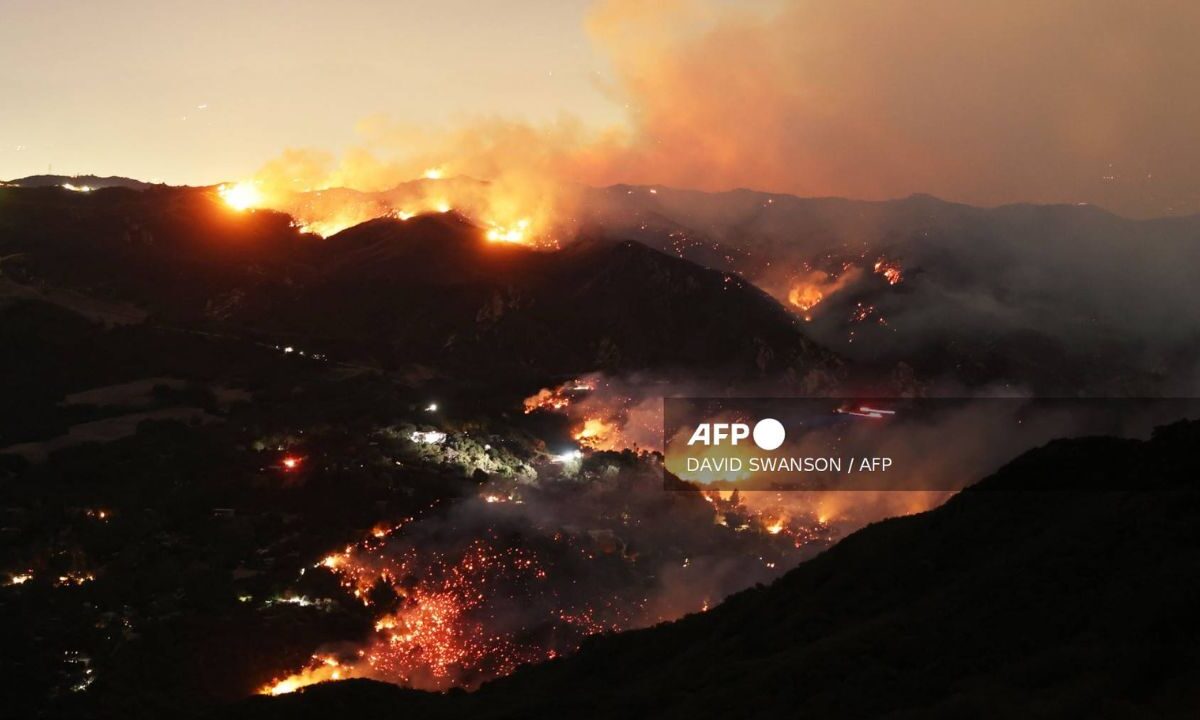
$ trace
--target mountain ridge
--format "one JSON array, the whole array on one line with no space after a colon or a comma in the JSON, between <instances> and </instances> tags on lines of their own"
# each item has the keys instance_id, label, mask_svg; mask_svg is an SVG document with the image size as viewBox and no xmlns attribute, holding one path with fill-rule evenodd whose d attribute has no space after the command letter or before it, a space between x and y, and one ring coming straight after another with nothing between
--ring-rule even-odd
<instances>
[{"instance_id":1,"label":"mountain ridge","mask_svg":"<svg viewBox=\"0 0 1200 720\"><path fill-rule=\"evenodd\" d=\"M453 212L421 215L404 220L380 217L323 239L302 233L285 214L270 212L234 213L209 191L157 188L140 193L116 188L84 193L39 189L2 188L10 212L0 219L0 253L16 259L5 262L5 273L22 282L57 286L139 306L153 322L237 333L262 342L290 345L348 360L369 360L384 368L415 362L477 376L519 377L526 384L546 383L546 378L605 370L617 372L696 367L753 377L786 374L810 388L809 370L836 370L840 362L807 339L797 320L762 292L732 274L718 272L640 245L608 239L583 239L556 253L486 240L484 230Z\"/></svg>"}]
</instances>

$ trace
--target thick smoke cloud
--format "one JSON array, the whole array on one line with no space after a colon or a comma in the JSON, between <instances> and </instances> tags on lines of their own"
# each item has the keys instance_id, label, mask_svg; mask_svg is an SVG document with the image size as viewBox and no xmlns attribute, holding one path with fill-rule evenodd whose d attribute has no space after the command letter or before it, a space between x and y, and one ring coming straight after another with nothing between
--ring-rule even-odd
<instances>
[{"instance_id":1,"label":"thick smoke cloud","mask_svg":"<svg viewBox=\"0 0 1200 720\"><path fill-rule=\"evenodd\" d=\"M1147 3L1070 0L965 3L954 0L795 2L754 10L702 2L641 3L633 0L599 2L588 18L588 32L612 64L613 81L606 91L629 112L627 124L598 129L570 116L543 126L492 117L428 133L373 117L359 123L363 144L336 161L326 154L291 151L265 170L294 189L345 186L363 190L382 190L432 167L520 187L519 199L554 196L566 181L598 185L625 182L719 190L742 187L806 195L887 198L923 192L973 204L1087 202L1136 217L1200 211L1200 145L1192 136L1200 120L1200 48L1191 37L1200 20L1200 5L1168 0Z\"/></svg>"},{"instance_id":2,"label":"thick smoke cloud","mask_svg":"<svg viewBox=\"0 0 1200 720\"><path fill-rule=\"evenodd\" d=\"M595 181L624 179L714 190L741 186L800 194L879 198L925 192L978 205L1011 202L1091 202L1131 215L1195 212L1200 206L1195 170L1200 150L1192 135L1200 116L1200 49L1191 38L1200 16L1200 6L1183 2L1098 2L1071 0L964 3L957 0L786 2L777 12L719 11L704 5L677 2L649 12L640 3L622 0L598 7L590 22L592 33L611 56L619 82L618 93L630 103L634 127L629 144L591 179Z\"/></svg>"}]
</instances>

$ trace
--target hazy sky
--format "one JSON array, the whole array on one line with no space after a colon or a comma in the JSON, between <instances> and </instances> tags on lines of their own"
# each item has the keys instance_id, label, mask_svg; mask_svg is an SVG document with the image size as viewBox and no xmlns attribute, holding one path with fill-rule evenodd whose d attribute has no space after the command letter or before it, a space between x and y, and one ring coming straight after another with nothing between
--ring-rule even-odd
<instances>
[{"instance_id":1,"label":"hazy sky","mask_svg":"<svg viewBox=\"0 0 1200 720\"><path fill-rule=\"evenodd\" d=\"M203 183L245 177L274 157L293 179L376 186L432 161L455 172L493 178L499 172L589 183L657 183L714 190L742 187L810 195L886 198L921 192L982 205L1024 201L1094 203L1133 217L1200 212L1200 2L1189 0L537 0L344 1L0 0L0 178L43 172L122 174L171 182Z\"/></svg>"},{"instance_id":2,"label":"hazy sky","mask_svg":"<svg viewBox=\"0 0 1200 720\"><path fill-rule=\"evenodd\" d=\"M413 2L374 0L205 0L0 0L0 178L53 171L122 174L171 182L210 182L246 174L286 146L316 146L335 150L353 139L356 121L375 113L431 126L478 114L495 114L535 121L550 118L565 110L610 124L619 118L619 108L600 93L597 73L607 66L588 41L583 23L588 0L440 0Z\"/></svg>"}]
</instances>

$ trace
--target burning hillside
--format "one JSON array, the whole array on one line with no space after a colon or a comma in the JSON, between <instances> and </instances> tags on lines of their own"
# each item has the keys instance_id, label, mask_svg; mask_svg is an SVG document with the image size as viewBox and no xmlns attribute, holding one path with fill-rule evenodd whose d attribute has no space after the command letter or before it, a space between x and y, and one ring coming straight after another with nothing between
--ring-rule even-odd
<instances>
[{"instance_id":1,"label":"burning hillside","mask_svg":"<svg viewBox=\"0 0 1200 720\"><path fill-rule=\"evenodd\" d=\"M505 182L482 182L460 177L448 178L440 171L431 168L422 179L400 183L385 190L366 192L339 186L293 188L281 182L270 172L261 173L258 177L218 188L218 195L236 211L259 208L288 213L302 231L328 237L353 226L378 218L408 219L418 215L457 212L484 228L484 236L489 242L514 244L553 249L570 236L568 215L560 192L542 198L535 187Z\"/></svg>"},{"instance_id":2,"label":"burning hillside","mask_svg":"<svg viewBox=\"0 0 1200 720\"><path fill-rule=\"evenodd\" d=\"M637 459L602 453L560 462L541 462L534 482L491 481L474 495L438 513L399 526L378 526L366 537L317 561L306 573L332 573L346 596L370 609L376 620L367 641L318 649L310 664L261 688L263 693L280 694L323 680L365 676L427 690L467 687L513 672L520 665L570 654L587 635L641 627L707 609L735 590L772 577L833 539L834 531L815 517L787 514L779 508L754 511L734 493L663 492L660 472L647 455Z\"/></svg>"},{"instance_id":3,"label":"burning hillside","mask_svg":"<svg viewBox=\"0 0 1200 720\"><path fill-rule=\"evenodd\" d=\"M627 449L661 451L662 400L649 394L645 385L637 382L608 377L601 373L592 373L580 379L568 381L554 388L544 388L524 400L525 413L557 413L568 417L571 437L582 446L595 450L620 450Z\"/></svg>"},{"instance_id":4,"label":"burning hillside","mask_svg":"<svg viewBox=\"0 0 1200 720\"><path fill-rule=\"evenodd\" d=\"M797 280L788 291L788 302L802 314L806 320L811 320L814 308L830 296L836 293L859 278L862 273L861 269L851 265L845 265L839 274L835 275L819 270L813 270Z\"/></svg>"},{"instance_id":5,"label":"burning hillside","mask_svg":"<svg viewBox=\"0 0 1200 720\"><path fill-rule=\"evenodd\" d=\"M441 690L453 686L472 686L485 679L507 674L519 665L555 656L555 647L544 648L495 624L496 617L521 598L537 598L547 576L535 553L515 547L502 550L484 540L474 540L453 556L420 552L412 546L397 548L384 541L369 540L326 558L316 567L334 572L348 592L380 613L366 647L346 654L326 653L315 655L313 665L263 688L264 693L279 694L316 682L354 677L377 677L420 689ZM560 635L551 618L548 631Z\"/></svg>"},{"instance_id":6,"label":"burning hillside","mask_svg":"<svg viewBox=\"0 0 1200 720\"><path fill-rule=\"evenodd\" d=\"M836 294L858 285L863 278L870 275L866 268L851 261L844 261L837 272L829 272L818 270L811 270L794 280L787 291L787 303L794 308L808 321L812 321L817 306ZM881 256L870 268L871 273L879 277L889 286L899 285L903 279L903 268L900 262Z\"/></svg>"}]
</instances>

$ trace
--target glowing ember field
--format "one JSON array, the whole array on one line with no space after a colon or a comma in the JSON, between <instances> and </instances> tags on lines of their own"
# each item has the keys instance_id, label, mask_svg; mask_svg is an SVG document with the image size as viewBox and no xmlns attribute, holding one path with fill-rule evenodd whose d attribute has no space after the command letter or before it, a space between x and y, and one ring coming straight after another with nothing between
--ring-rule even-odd
<instances>
[{"instance_id":1,"label":"glowing ember field","mask_svg":"<svg viewBox=\"0 0 1200 720\"><path fill-rule=\"evenodd\" d=\"M664 492L651 455L642 454L634 465L589 449L589 441L620 446L638 432L630 423L661 422L661 409L642 419L632 392L597 374L543 390L524 401L526 414L585 412L571 431L584 450L535 460L536 477L519 482L492 479L473 495L415 520L377 525L362 539L319 558L301 574L332 574L343 596L326 600L289 596L286 601L315 607L330 602L360 604L374 619L367 641L317 647L306 666L289 668L259 690L266 695L288 693L313 683L357 677L377 679L427 691L474 687L526 665L573 653L586 636L647 626L711 607L731 592L774 577L805 555L828 545L838 534L826 519L806 510L786 507L783 496L764 497L726 492ZM451 457L464 439L452 432L414 431L408 440L432 458Z\"/></svg>"},{"instance_id":2,"label":"glowing ember field","mask_svg":"<svg viewBox=\"0 0 1200 720\"><path fill-rule=\"evenodd\" d=\"M713 558L657 558L649 565L613 531L593 530L583 533L566 529L533 537L519 537L492 528L476 535L456 529L464 537L436 550L418 521L410 526L416 535L408 537L409 525L374 529L368 538L323 558L307 571L333 573L346 594L376 614L372 634L364 645L315 652L309 664L262 687L263 694L284 694L318 682L358 677L373 678L425 690L475 687L483 681L509 674L522 665L551 659L574 651L585 636L648 625L713 606L733 585L717 592L703 571ZM767 578L777 574L804 550L828 544L834 532L821 518L792 516L779 505L756 511L735 494L712 492L703 495L688 493L687 503L702 498L708 509L707 533L737 535L744 549L758 548L756 577ZM696 575L694 595L685 582L667 594L652 581L669 561L673 566L668 575ZM489 508L524 502L518 497L485 493L477 500Z\"/></svg>"},{"instance_id":3,"label":"glowing ember field","mask_svg":"<svg viewBox=\"0 0 1200 720\"><path fill-rule=\"evenodd\" d=\"M281 695L321 681L366 677L424 690L471 689L526 665L570 654L590 635L639 628L709 609L731 593L774 578L863 521L855 516L857 499L836 494L718 491L664 491L657 455L605 452L628 447L651 425L661 426L661 400L649 404L637 388L595 373L538 391L523 402L524 413L564 415L580 450L531 458L530 473L521 479L492 477L472 494L403 522L377 524L359 540L313 560L300 576L332 576L341 594L332 598L287 597L286 602L319 607L331 603L360 605L372 618L367 640L329 644L315 648L307 665L285 668L258 691ZM403 437L434 463L459 456L469 438L446 428L416 430ZM923 510L945 498L911 497L906 506L867 510L874 516Z\"/></svg>"},{"instance_id":4,"label":"glowing ember field","mask_svg":"<svg viewBox=\"0 0 1200 720\"><path fill-rule=\"evenodd\" d=\"M391 551L386 534L325 558L317 567L335 573L346 590L367 605L381 610L369 645L346 656L319 653L311 666L265 687L264 693L281 694L315 682L353 677L375 677L422 689L439 690L454 686L471 686L485 679L508 674L521 664L554 657L557 651L497 626L505 607L543 594L547 575L534 552L513 548L499 550L481 540L472 541L458 553L424 558L412 547ZM584 623L566 611L547 619L547 629L567 645L603 627ZM590 617L587 608L578 617Z\"/></svg>"}]
</instances>

